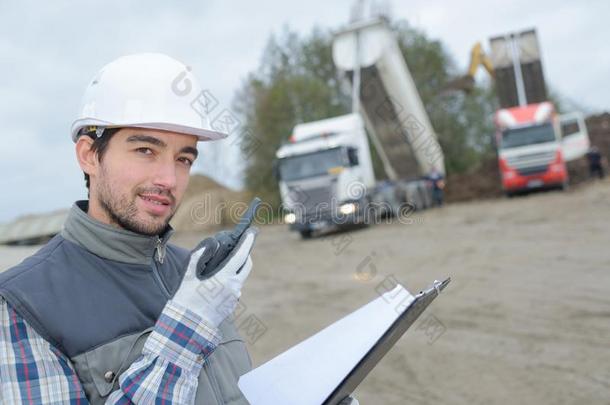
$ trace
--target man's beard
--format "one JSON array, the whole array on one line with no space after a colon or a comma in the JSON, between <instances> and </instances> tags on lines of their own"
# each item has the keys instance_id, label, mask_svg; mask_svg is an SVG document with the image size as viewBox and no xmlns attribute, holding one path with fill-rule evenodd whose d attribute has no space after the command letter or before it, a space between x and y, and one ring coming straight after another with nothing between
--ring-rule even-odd
<instances>
[{"instance_id":1,"label":"man's beard","mask_svg":"<svg viewBox=\"0 0 610 405\"><path fill-rule=\"evenodd\" d=\"M130 200L127 195L119 196L115 196L102 175L100 179L98 191L98 197L101 208L106 212L112 222L129 231L149 236L159 235L163 232L174 215L176 211L172 211L166 220L160 223L149 221L138 220L137 216L138 212L135 199ZM160 194L168 194L157 188L149 188L147 189L137 189L134 196L144 193L149 192ZM167 196L173 201L173 196Z\"/></svg>"}]
</instances>

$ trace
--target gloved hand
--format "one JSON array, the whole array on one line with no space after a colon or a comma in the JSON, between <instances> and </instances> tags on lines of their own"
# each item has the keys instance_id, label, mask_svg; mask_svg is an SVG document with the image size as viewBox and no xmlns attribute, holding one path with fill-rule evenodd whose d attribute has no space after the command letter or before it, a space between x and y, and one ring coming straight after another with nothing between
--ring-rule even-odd
<instances>
[{"instance_id":1,"label":"gloved hand","mask_svg":"<svg viewBox=\"0 0 610 405\"><path fill-rule=\"evenodd\" d=\"M234 311L241 293L241 289L252 268L252 262L250 256L250 252L257 234L258 230L252 227L246 230L231 253L230 257L219 271L213 276L204 280L198 279L196 275L197 262L207 247L196 247L191 255L187 269L181 284L172 300L202 317L208 326L217 328L224 319Z\"/></svg>"}]
</instances>

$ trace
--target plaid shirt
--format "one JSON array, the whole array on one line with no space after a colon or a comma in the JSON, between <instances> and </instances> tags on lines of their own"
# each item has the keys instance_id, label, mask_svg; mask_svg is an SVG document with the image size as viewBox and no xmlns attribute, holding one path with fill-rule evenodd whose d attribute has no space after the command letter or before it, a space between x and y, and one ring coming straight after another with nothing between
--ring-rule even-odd
<instances>
[{"instance_id":1,"label":"plaid shirt","mask_svg":"<svg viewBox=\"0 0 610 405\"><path fill-rule=\"evenodd\" d=\"M158 319L153 331L145 342L142 354L119 378L120 388L112 393L107 400L106 404L189 404L194 402L200 371L206 358L215 348L219 340L218 331L205 326L200 317L187 309L169 301ZM25 322L7 302L0 298L0 404L88 404L83 388L69 359L40 336Z\"/></svg>"}]
</instances>

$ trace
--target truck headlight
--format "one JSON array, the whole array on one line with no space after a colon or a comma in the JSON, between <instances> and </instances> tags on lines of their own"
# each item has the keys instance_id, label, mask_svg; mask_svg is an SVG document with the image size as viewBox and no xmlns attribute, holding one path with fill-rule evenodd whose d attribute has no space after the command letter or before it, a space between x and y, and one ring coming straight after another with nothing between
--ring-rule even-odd
<instances>
[{"instance_id":1,"label":"truck headlight","mask_svg":"<svg viewBox=\"0 0 610 405\"><path fill-rule=\"evenodd\" d=\"M284 218L285 223L290 224L291 224L295 223L296 219L296 215L293 213L289 213L285 215Z\"/></svg>"},{"instance_id":2,"label":"truck headlight","mask_svg":"<svg viewBox=\"0 0 610 405\"><path fill-rule=\"evenodd\" d=\"M516 172L512 171L506 171L502 173L502 174L505 179L512 179L516 177Z\"/></svg>"},{"instance_id":3,"label":"truck headlight","mask_svg":"<svg viewBox=\"0 0 610 405\"><path fill-rule=\"evenodd\" d=\"M563 164L559 163L554 163L550 165L550 170L557 173L561 172L565 169L564 168Z\"/></svg>"},{"instance_id":4,"label":"truck headlight","mask_svg":"<svg viewBox=\"0 0 610 405\"><path fill-rule=\"evenodd\" d=\"M354 213L356 210L356 204L352 203L348 203L340 206L339 209L340 213L344 215L348 215Z\"/></svg>"}]
</instances>

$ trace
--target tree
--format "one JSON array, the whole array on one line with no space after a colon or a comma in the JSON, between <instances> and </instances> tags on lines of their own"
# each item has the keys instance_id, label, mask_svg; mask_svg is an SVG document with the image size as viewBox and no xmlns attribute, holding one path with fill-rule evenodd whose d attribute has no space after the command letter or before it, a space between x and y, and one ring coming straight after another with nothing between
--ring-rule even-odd
<instances>
[{"instance_id":1,"label":"tree","mask_svg":"<svg viewBox=\"0 0 610 405\"><path fill-rule=\"evenodd\" d=\"M263 55L263 61L257 73L251 73L235 98L235 110L242 115L248 133L252 135L242 139L242 149L246 158L246 187L269 201L278 203L277 184L272 175L272 163L275 158L275 153L281 144L288 139L295 124L343 114L349 112L349 98L340 90L341 82L333 65L331 51L332 38L329 32L315 29L307 39L302 39L295 33L285 30L278 41L274 35L270 38Z\"/></svg>"},{"instance_id":2,"label":"tree","mask_svg":"<svg viewBox=\"0 0 610 405\"><path fill-rule=\"evenodd\" d=\"M332 33L316 27L309 36L302 37L286 28L279 37L271 36L264 51L261 65L257 71L250 73L234 100L235 109L242 117L249 135L242 139L242 148L246 162L246 187L269 201L278 203L277 183L272 174L272 163L277 149L290 135L293 128L296 124L349 113L351 107L350 94L334 66L332 59ZM462 172L476 165L492 148L494 98L491 86L477 86L470 95L443 92L443 88L450 79L458 74L452 61L439 41L431 40L422 32L412 28L405 21L394 24L401 50L411 72L444 152L447 172Z\"/></svg>"}]
</instances>

